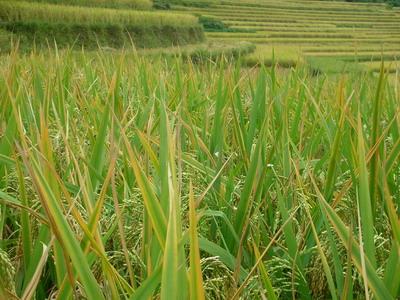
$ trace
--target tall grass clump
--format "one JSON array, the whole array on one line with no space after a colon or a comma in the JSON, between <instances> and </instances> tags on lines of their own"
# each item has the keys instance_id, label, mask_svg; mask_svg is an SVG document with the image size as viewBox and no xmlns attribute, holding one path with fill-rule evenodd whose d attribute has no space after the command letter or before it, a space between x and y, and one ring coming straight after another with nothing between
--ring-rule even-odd
<instances>
[{"instance_id":1,"label":"tall grass clump","mask_svg":"<svg viewBox=\"0 0 400 300\"><path fill-rule=\"evenodd\" d=\"M400 130L398 77L388 79L382 69L379 77L372 74L350 74L327 78L308 74L307 70L300 68L282 72L276 68L242 69L239 63L221 61L195 65L178 60L148 59L125 53L78 53L65 50L23 56L16 51L2 57L0 65L0 250L1 298L11 298L166 299L351 299L355 298L394 299L399 298L400 236L399 211Z\"/></svg>"}]
</instances>

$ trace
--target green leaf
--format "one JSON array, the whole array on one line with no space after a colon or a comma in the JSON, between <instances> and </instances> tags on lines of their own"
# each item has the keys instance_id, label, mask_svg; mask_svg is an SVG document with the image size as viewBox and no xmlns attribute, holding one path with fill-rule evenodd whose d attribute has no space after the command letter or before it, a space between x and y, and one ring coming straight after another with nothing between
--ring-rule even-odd
<instances>
[{"instance_id":1,"label":"green leaf","mask_svg":"<svg viewBox=\"0 0 400 300\"><path fill-rule=\"evenodd\" d=\"M197 218L195 210L195 200L194 200L192 183L190 183L189 196L189 218L190 224L189 228L190 236L190 269L189 273L190 295L190 299L196 300L200 300L205 299L205 294L203 284L202 274L201 270L200 259L199 245L197 231Z\"/></svg>"},{"instance_id":2,"label":"green leaf","mask_svg":"<svg viewBox=\"0 0 400 300\"><path fill-rule=\"evenodd\" d=\"M324 214L325 213L333 226L340 239L341 239L344 246L348 247L350 238L352 239L351 244L351 249L347 249L352 253L353 262L361 274L362 270L362 254L360 251L360 247L356 240L349 233L348 229L340 218L332 208L325 200L318 190L318 199L322 209ZM368 281L367 280L368 285L376 297L376 298L380 300L393 299L393 298L384 283L379 277L370 261L369 260L368 256L365 256L365 264L367 277ZM318 189L314 181L313 183L315 188Z\"/></svg>"},{"instance_id":3,"label":"green leaf","mask_svg":"<svg viewBox=\"0 0 400 300\"><path fill-rule=\"evenodd\" d=\"M368 180L368 174L366 162L365 157L365 150L363 134L360 115L358 121L358 129L357 133L358 139L358 145L357 154L359 174L358 183L358 195L360 203L361 224L362 228L361 228L364 245L366 254L373 267L376 268L375 250L374 237L374 225L372 208L370 194L370 190Z\"/></svg>"}]
</instances>

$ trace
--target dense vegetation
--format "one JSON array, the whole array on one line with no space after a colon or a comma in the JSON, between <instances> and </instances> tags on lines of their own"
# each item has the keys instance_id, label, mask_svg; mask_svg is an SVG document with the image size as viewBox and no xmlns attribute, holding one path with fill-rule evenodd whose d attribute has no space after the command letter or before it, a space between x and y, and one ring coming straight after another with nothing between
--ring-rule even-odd
<instances>
[{"instance_id":1,"label":"dense vegetation","mask_svg":"<svg viewBox=\"0 0 400 300\"><path fill-rule=\"evenodd\" d=\"M204 7L200 7L184 5L172 5L172 11L191 13L198 15L205 29L207 40L221 42L244 41L251 42L257 45L256 51L245 58L246 65L253 66L260 62L271 66L274 51L274 58L282 67L290 67L306 63L314 68L318 68L317 72L339 73L344 70L367 69L376 70L382 57L388 62L387 67L392 72L397 72L396 62L400 54L400 9L390 9L382 3L353 3L333 1L322 1L294 0L283 1L273 0L259 1L252 0L248 1L215 1Z\"/></svg>"},{"instance_id":2,"label":"dense vegetation","mask_svg":"<svg viewBox=\"0 0 400 300\"><path fill-rule=\"evenodd\" d=\"M115 48L129 47L132 43L137 47L156 47L186 44L200 42L204 40L202 28L196 17L190 15L156 12L101 8L93 8L18 1L0 1L0 28L14 35L16 39L20 39L23 49L31 49L33 45L47 47L56 43L58 47L65 47L73 45L77 48L97 49L99 45Z\"/></svg>"},{"instance_id":3,"label":"dense vegetation","mask_svg":"<svg viewBox=\"0 0 400 300\"><path fill-rule=\"evenodd\" d=\"M189 0L155 1L151 9L148 0L12 0L0 2L0 299L159 299L163 300L206 299L366 299L389 300L400 299L400 63L400 10L381 4L296 0Z\"/></svg>"},{"instance_id":4,"label":"dense vegetation","mask_svg":"<svg viewBox=\"0 0 400 300\"><path fill-rule=\"evenodd\" d=\"M198 45L197 44L184 47L184 48L177 46L178 47L163 48L145 49L137 51L139 55L155 58L177 59L192 63L201 64L212 61L216 62L223 57L227 60L233 61L254 51L255 49L255 45L247 42L239 42L231 44L223 43L206 43Z\"/></svg>"},{"instance_id":5,"label":"dense vegetation","mask_svg":"<svg viewBox=\"0 0 400 300\"><path fill-rule=\"evenodd\" d=\"M69 0L57 5L61 0L0 1L0 51L5 52L9 51L12 40L19 40L19 50L30 51L33 47L47 48L56 44L58 48L73 47L77 49L85 48L93 51L100 46L106 49L131 48L132 42L136 48L154 48L180 46L183 53L198 52L202 57L220 52L220 45L226 44L223 52L230 48L237 53L231 46L241 41L256 44L255 51L251 51L243 60L244 64L251 67L260 64L269 66L276 62L282 67L288 68L305 64L315 73L340 73L344 71L359 71L366 70L379 71L379 63L382 58L388 63L384 67L394 74L398 69L397 61L400 54L400 9L390 9L382 3L355 3L328 1L289 0L284 2L275 0L239 2L235 1L191 0L155 1L152 11L133 11L129 7L149 7L147 0L115 0L105 2L101 0ZM202 51L211 44L217 46L209 51ZM197 45L198 51L193 51L193 45ZM105 5L114 9L105 9Z\"/></svg>"},{"instance_id":6,"label":"dense vegetation","mask_svg":"<svg viewBox=\"0 0 400 300\"><path fill-rule=\"evenodd\" d=\"M80 6L99 7L111 8L124 9L147 10L151 9L153 3L149 0L11 0L14 1L27 1L32 2L57 4L68 5Z\"/></svg>"},{"instance_id":7,"label":"dense vegetation","mask_svg":"<svg viewBox=\"0 0 400 300\"><path fill-rule=\"evenodd\" d=\"M397 209L400 200L399 171L400 153L399 90L390 84L383 72L379 79L373 75L349 75L337 79L312 77L302 68L281 74L274 69L245 70L237 64L212 63L199 66L142 58L128 54L76 54L66 51L57 53L45 52L25 57L15 53L3 57L0 69L0 93L1 141L0 146L1 260L3 298L14 294L28 298L34 295L39 299L50 296L96 299L109 298L146 299L152 295L167 299L216 299L295 298L316 298L349 299L370 295L377 299L393 299L399 295L399 255L400 227Z\"/></svg>"},{"instance_id":8,"label":"dense vegetation","mask_svg":"<svg viewBox=\"0 0 400 300\"><path fill-rule=\"evenodd\" d=\"M395 6L400 6L400 0L345 0L348 2L358 2L375 3L387 3L388 5Z\"/></svg>"}]
</instances>

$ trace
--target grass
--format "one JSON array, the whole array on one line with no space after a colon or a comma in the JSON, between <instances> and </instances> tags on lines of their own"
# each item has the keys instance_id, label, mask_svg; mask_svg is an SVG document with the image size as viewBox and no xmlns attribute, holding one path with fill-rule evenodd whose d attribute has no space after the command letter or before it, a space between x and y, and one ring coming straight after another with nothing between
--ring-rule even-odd
<instances>
[{"instance_id":1,"label":"grass","mask_svg":"<svg viewBox=\"0 0 400 300\"><path fill-rule=\"evenodd\" d=\"M398 174L399 169L400 141L398 73L390 82L382 70L379 76L354 70L345 75L327 77L302 66L281 72L277 67L249 69L223 59L197 65L174 58L150 58L126 52L73 52L69 50L40 52L23 55L14 50L1 58L0 70L0 116L2 120L0 146L0 266L2 299L11 297L117 299L198 299L321 298L344 299L361 298L394 299L399 296L400 279L398 275L400 231L398 209L400 202ZM265 55L270 47L252 55Z\"/></svg>"},{"instance_id":2,"label":"grass","mask_svg":"<svg viewBox=\"0 0 400 300\"><path fill-rule=\"evenodd\" d=\"M399 44L400 31L399 22L399 16L396 11L381 4L366 4L343 2L319 1L277 1L273 0L263 1L247 0L249 1L224 1L204 7L194 7L177 5L173 6L173 10L194 14L201 17L206 16L224 24L235 30L243 30L252 32L224 32L224 30L215 30L205 35L212 41L232 42L236 41L246 41L256 44L260 49L255 51L261 53L266 48L276 45L288 45L280 48L276 55L276 59L283 66L294 66L294 60L286 57L293 47L303 49L303 61L318 61L319 68L323 66L321 56L326 56L326 66L334 65L336 60L340 60L338 70L349 63L345 53L351 53L356 49L373 49L379 51L386 49L394 49L391 56L385 56L385 60L391 60L398 55L395 45ZM331 55L336 49L343 49L343 55ZM247 60L250 65L258 61L253 55ZM363 56L362 61L372 57ZM327 67L325 71L329 72L333 68ZM311 47L313 51L306 50ZM270 53L264 55L269 57Z\"/></svg>"},{"instance_id":3,"label":"grass","mask_svg":"<svg viewBox=\"0 0 400 300\"><path fill-rule=\"evenodd\" d=\"M400 64L398 60L390 61L391 60L386 60L385 63L385 70L389 71L387 72L395 73L400 71ZM380 70L381 65L379 61L369 61L367 62L361 62L360 64L371 70L375 72L379 72Z\"/></svg>"},{"instance_id":4,"label":"grass","mask_svg":"<svg viewBox=\"0 0 400 300\"><path fill-rule=\"evenodd\" d=\"M133 26L105 25L90 25L31 22L18 22L14 23L9 23L3 27L13 34L14 38L14 42L18 40L21 46L20 50L24 52L29 52L34 48L41 49L50 47L54 48L55 45L60 48L65 48L72 47L77 50L83 48L89 50L96 50L100 47L107 49L115 50L121 48L129 49L136 48L169 47L175 45L185 45L200 42L204 40L204 36L200 27L190 28L172 27L168 26L159 28L150 27L144 28Z\"/></svg>"},{"instance_id":5,"label":"grass","mask_svg":"<svg viewBox=\"0 0 400 300\"><path fill-rule=\"evenodd\" d=\"M255 52L251 54L246 56L244 59L245 64L250 66L255 65L259 63L268 66L274 65L272 64L277 63L282 67L293 67L303 62L302 53L301 48L295 46L293 47L288 47L284 45L261 45L257 47Z\"/></svg>"},{"instance_id":6,"label":"grass","mask_svg":"<svg viewBox=\"0 0 400 300\"><path fill-rule=\"evenodd\" d=\"M317 44L322 45L329 45L334 46L341 42L357 44L362 44L366 45L371 44L376 45L380 42L382 42L382 40L378 38L364 38L343 39L335 38L337 39L329 38L280 38L258 37L240 37L238 38L232 35L228 36L220 37L215 38L210 35L210 40L218 41L228 41L239 40L246 41L254 43L267 44L286 44L290 46L295 45L299 46L304 45L313 45ZM384 44L390 46L397 46L400 42L400 38L392 38L384 40ZM208 34L205 35L208 36Z\"/></svg>"},{"instance_id":7,"label":"grass","mask_svg":"<svg viewBox=\"0 0 400 300\"><path fill-rule=\"evenodd\" d=\"M170 12L138 11L132 9L149 9L147 0L115 1L47 0L35 1L0 1L0 74L0 299L369 299L398 299L400 295L400 219L400 115L398 14L380 4L359 4L333 1L279 0L216 1L212 0L174 0L158 7L173 7ZM198 16L208 30L206 43Z\"/></svg>"},{"instance_id":8,"label":"grass","mask_svg":"<svg viewBox=\"0 0 400 300\"><path fill-rule=\"evenodd\" d=\"M330 46L321 46L311 45L304 48L305 52L315 54L322 54L324 55L328 53L351 53L353 54L369 52L398 52L400 49L398 46L384 45L376 45L372 44L359 46L359 45L354 44L346 44L333 48Z\"/></svg>"},{"instance_id":9,"label":"grass","mask_svg":"<svg viewBox=\"0 0 400 300\"><path fill-rule=\"evenodd\" d=\"M146 49L138 51L138 54L150 57L165 57L169 58L178 57L196 63L204 62L209 60L216 61L223 57L227 59L234 59L247 54L254 52L256 46L250 43L243 42L228 44L230 43L214 43L210 42L208 43L191 45L180 47Z\"/></svg>"},{"instance_id":10,"label":"grass","mask_svg":"<svg viewBox=\"0 0 400 300\"><path fill-rule=\"evenodd\" d=\"M78 0L26 0L29 2L38 2L54 4L68 5L77 6L102 7L107 8L125 9L146 10L150 10L152 7L152 2L148 0L106 0L84 0L86 1ZM25 0L11 0L14 1L27 1Z\"/></svg>"},{"instance_id":11,"label":"grass","mask_svg":"<svg viewBox=\"0 0 400 300\"><path fill-rule=\"evenodd\" d=\"M286 13L290 16L291 15L301 16L308 15L306 16L315 15L315 10L303 10L289 11L284 7L275 8L249 7L238 6L222 5L214 5L213 7L215 12L220 12L225 11L243 13L253 13L257 12L260 13L264 13L279 14ZM358 7L346 12L338 12L327 10L325 9L329 7L324 4L324 6L320 6L321 10L318 14L319 17L326 16L333 16L331 17L344 16L344 17L353 16L354 18L354 10L358 10ZM376 11L366 12L359 11L357 17L376 16ZM379 11L380 15L385 16L396 16L396 13L389 10L384 11ZM312 7L314 8L315 4Z\"/></svg>"},{"instance_id":12,"label":"grass","mask_svg":"<svg viewBox=\"0 0 400 300\"><path fill-rule=\"evenodd\" d=\"M77 48L97 49L99 45L103 47L119 48L128 47L134 44L137 48L163 47L168 46L189 44L204 41L204 35L201 27L196 17L189 15L120 9L94 8L42 3L0 1L0 28L14 34L15 38L20 40L22 50L29 51L34 47L45 48L53 46L56 42L59 48L69 47L73 45Z\"/></svg>"},{"instance_id":13,"label":"grass","mask_svg":"<svg viewBox=\"0 0 400 300\"><path fill-rule=\"evenodd\" d=\"M264 12L256 10L242 11L219 10L211 12L215 16L223 17L229 14L230 17L241 18L247 19L251 14L251 16L259 18L265 17L267 13L269 17L273 19L279 17L284 17L284 18L298 21L303 20L316 20L333 22L350 21L367 21L377 23L383 23L393 21L397 19L395 14L389 15L379 15L375 14L367 15L359 15L355 16L349 15L338 15L326 14L328 15L311 13L307 14L300 14L297 12L291 13L275 12ZM192 11L195 13L208 13L208 9L196 9Z\"/></svg>"},{"instance_id":14,"label":"grass","mask_svg":"<svg viewBox=\"0 0 400 300\"><path fill-rule=\"evenodd\" d=\"M12 34L9 32L5 30L0 29L0 45L1 45L0 49L0 53L4 52L9 51L11 46Z\"/></svg>"},{"instance_id":15,"label":"grass","mask_svg":"<svg viewBox=\"0 0 400 300\"><path fill-rule=\"evenodd\" d=\"M196 18L192 16L188 15L158 12L152 12L128 10L120 10L101 8L93 8L79 7L64 5L57 5L42 3L24 2L0 1L0 20L3 22L18 22L37 21L51 23L96 24L102 24L138 26L143 28L150 27L161 27L165 26L184 27L194 27L199 26Z\"/></svg>"},{"instance_id":16,"label":"grass","mask_svg":"<svg viewBox=\"0 0 400 300\"><path fill-rule=\"evenodd\" d=\"M165 1L168 3L185 7L205 7L209 7L215 4L219 3L219 1L215 0L167 0L169 1Z\"/></svg>"},{"instance_id":17,"label":"grass","mask_svg":"<svg viewBox=\"0 0 400 300\"><path fill-rule=\"evenodd\" d=\"M340 74L348 72L355 73L360 73L364 70L360 64L356 61L353 60L357 58L354 58L350 61L343 60L339 57L329 56L331 57L316 57L310 56L312 57L306 57L306 61L309 67L315 75L316 74L326 73L333 74Z\"/></svg>"}]
</instances>

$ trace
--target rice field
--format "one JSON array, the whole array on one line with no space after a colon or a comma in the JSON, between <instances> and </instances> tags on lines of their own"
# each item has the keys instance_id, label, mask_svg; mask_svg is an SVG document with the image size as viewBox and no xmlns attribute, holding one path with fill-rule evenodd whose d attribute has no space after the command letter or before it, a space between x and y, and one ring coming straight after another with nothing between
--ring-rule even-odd
<instances>
[{"instance_id":1,"label":"rice field","mask_svg":"<svg viewBox=\"0 0 400 300\"><path fill-rule=\"evenodd\" d=\"M11 0L14 1L33 2L38 3L39 2L45 3L67 5L78 6L99 7L110 8L123 9L146 10L150 10L153 5L152 1L148 0Z\"/></svg>"},{"instance_id":2,"label":"rice field","mask_svg":"<svg viewBox=\"0 0 400 300\"><path fill-rule=\"evenodd\" d=\"M142 55L148 57L153 57L157 58L161 57L170 58L180 58L196 63L217 60L223 57L226 59L236 59L242 56L245 56L250 53L253 53L256 48L254 44L246 42L224 43L217 43L210 42L191 45L162 48L141 49L137 51L138 55Z\"/></svg>"},{"instance_id":3,"label":"rice field","mask_svg":"<svg viewBox=\"0 0 400 300\"><path fill-rule=\"evenodd\" d=\"M81 299L177 300L318 299L348 300L357 299L400 300L400 51L400 10L377 4L308 0L172 0L170 11L144 11L127 7L127 1L78 0L0 1L0 300Z\"/></svg>"},{"instance_id":4,"label":"rice field","mask_svg":"<svg viewBox=\"0 0 400 300\"><path fill-rule=\"evenodd\" d=\"M125 9L123 2L113 2L117 5L123 5L118 9L101 7L98 2L94 3L88 3L88 6L80 6L73 3L59 4L39 2L13 1L2 1L0 3L0 29L7 31L11 37L6 44L10 45L12 41L19 41L20 49L28 52L36 48L46 48L55 46L59 48L75 47L75 49L97 49L101 47L105 47L117 49L122 48L137 48L166 47L204 42L204 33L196 17L188 14L166 12ZM91 5L97 7L87 7Z\"/></svg>"},{"instance_id":5,"label":"rice field","mask_svg":"<svg viewBox=\"0 0 400 300\"><path fill-rule=\"evenodd\" d=\"M3 22L24 22L31 21L53 23L94 24L98 24L107 25L105 24L150 27L175 26L197 26L197 18L189 15L129 10L122 10L102 8L93 8L79 7L67 5L57 5L42 3L18 1L6 1L2 0L0 3L0 20Z\"/></svg>"},{"instance_id":6,"label":"rice field","mask_svg":"<svg viewBox=\"0 0 400 300\"><path fill-rule=\"evenodd\" d=\"M0 213L0 298L5 299L266 299L350 299L357 298L394 299L399 296L400 278L397 271L400 267L399 244L400 158L399 75L388 79L383 71L378 78L371 73L351 73L338 77L316 77L301 65L286 71L274 68L243 69L240 63L221 60L198 65L174 59L170 60L127 52L78 53L67 50L57 52L50 50L25 56L15 51L2 57L0 65Z\"/></svg>"},{"instance_id":7,"label":"rice field","mask_svg":"<svg viewBox=\"0 0 400 300\"><path fill-rule=\"evenodd\" d=\"M276 61L281 60L281 65L293 65L295 58L298 62L300 52L304 62L310 57L319 59L324 55L330 60L342 61L343 56L341 52L345 54L357 53L359 49L370 49L363 54L369 56L369 61L380 61L382 52L384 57L391 61L398 57L400 41L400 15L398 9L389 7L383 4L373 3L368 4L332 1L308 1L300 0L278 1L274 0L254 1L249 0L245 1L216 1L206 7L194 7L178 5L173 6L174 10L190 13L200 16L205 16L221 21L228 27L238 31L214 32L205 33L208 39L215 42L219 41L232 42L237 40L251 42L257 45L256 54L249 55L248 62L251 66L257 56L268 65L271 61L271 53L274 52ZM393 56L387 57L386 52L390 52ZM296 54L291 50L296 47ZM367 67L368 63L359 66ZM335 51L339 47L341 51ZM320 55L314 55L316 51Z\"/></svg>"},{"instance_id":8,"label":"rice field","mask_svg":"<svg viewBox=\"0 0 400 300\"><path fill-rule=\"evenodd\" d=\"M394 60L387 59L386 61L385 59L385 66L388 71L394 73L400 73L400 65L399 58L398 58ZM367 67L369 69L371 69L377 72L380 68L380 63L377 61L368 61L366 62L362 62L361 65L363 65Z\"/></svg>"}]
</instances>

